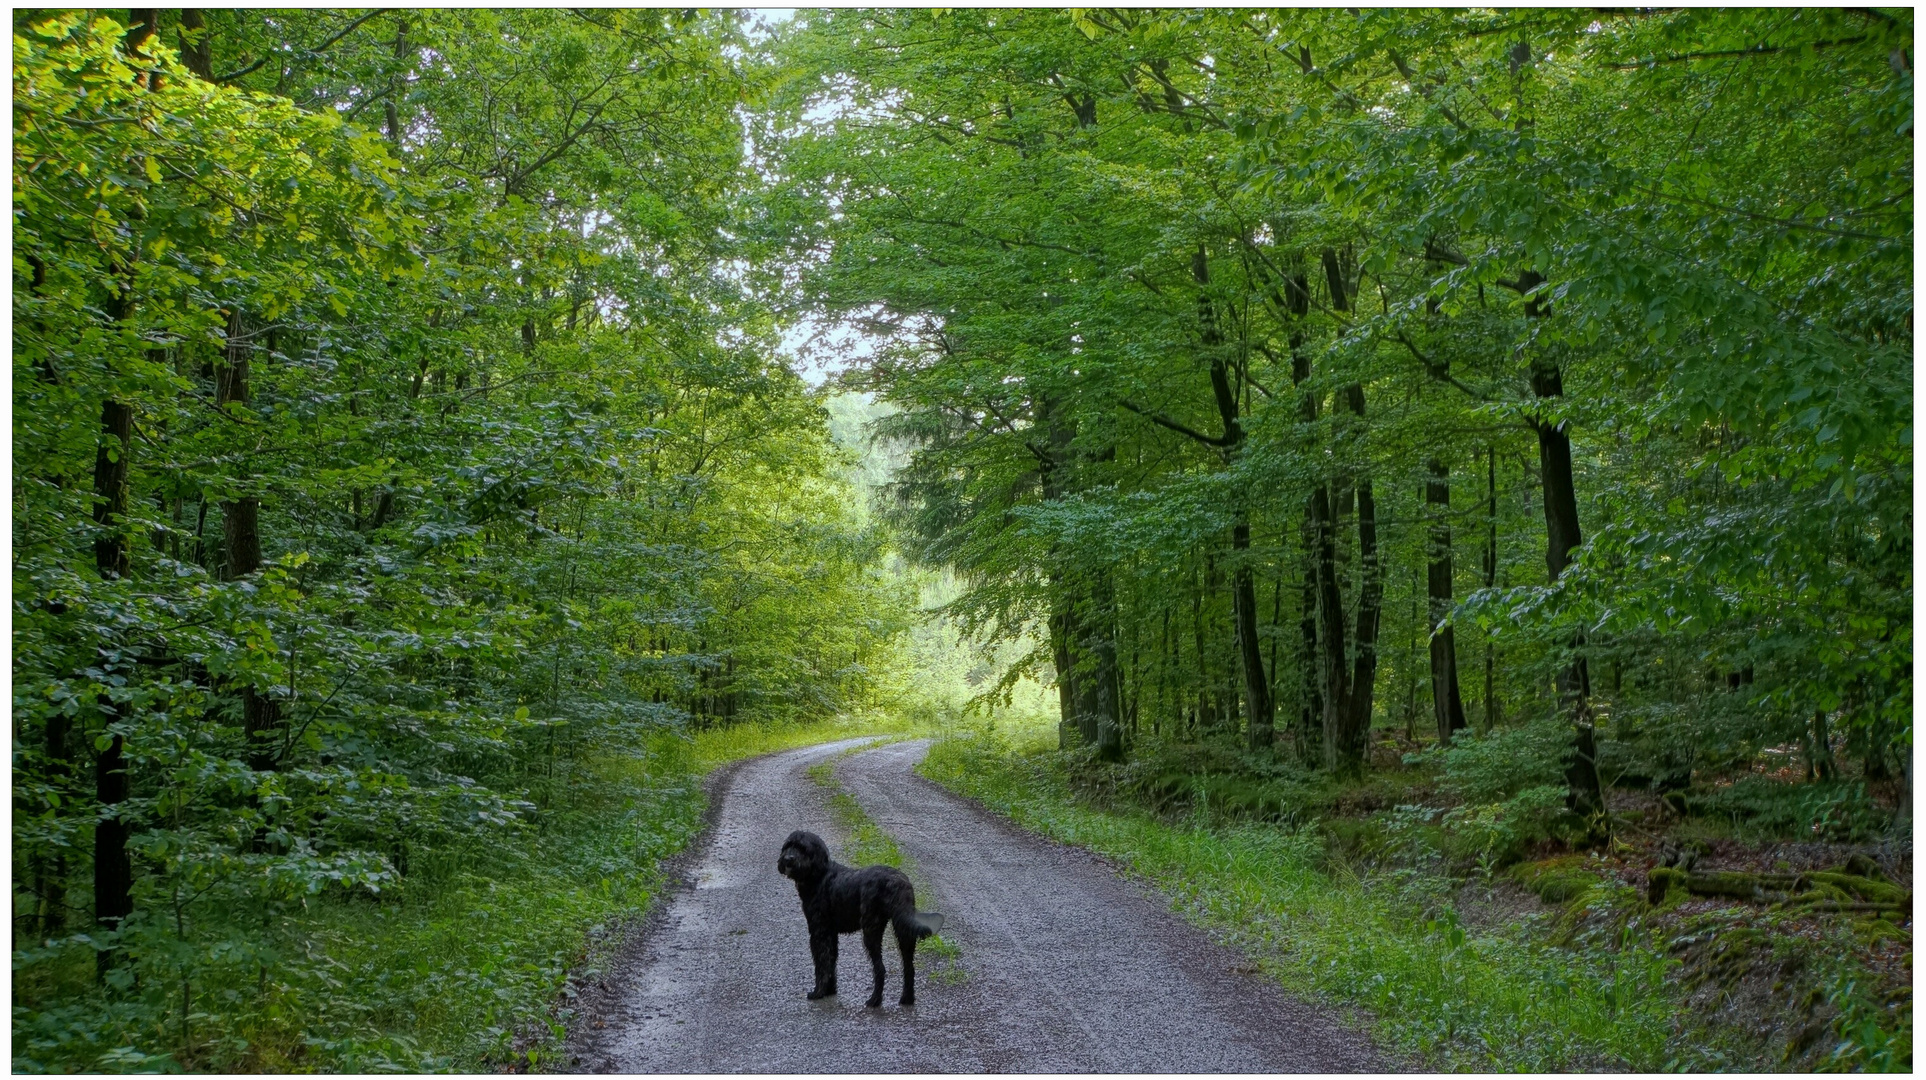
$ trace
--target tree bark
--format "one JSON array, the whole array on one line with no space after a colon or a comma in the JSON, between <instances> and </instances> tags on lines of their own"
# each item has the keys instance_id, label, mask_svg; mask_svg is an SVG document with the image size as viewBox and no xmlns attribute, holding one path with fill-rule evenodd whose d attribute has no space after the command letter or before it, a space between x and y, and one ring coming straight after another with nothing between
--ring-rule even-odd
<instances>
[{"instance_id":1,"label":"tree bark","mask_svg":"<svg viewBox=\"0 0 1926 1080\"><path fill-rule=\"evenodd\" d=\"M1300 529L1302 556L1299 619L1299 656L1300 692L1296 736L1300 760L1310 761L1321 755L1313 752L1313 733L1321 728L1323 711L1319 658L1318 609L1319 528L1314 495L1306 498ZM1302 324L1309 311L1309 283L1306 275L1300 271L1287 278L1281 305L1293 321L1290 339L1292 384L1299 394L1299 420L1308 426L1316 421L1319 414L1319 397L1304 386L1310 375L1310 359L1304 348L1306 339Z\"/></svg>"},{"instance_id":2,"label":"tree bark","mask_svg":"<svg viewBox=\"0 0 1926 1080\"><path fill-rule=\"evenodd\" d=\"M1582 542L1576 499L1570 438L1565 423L1534 420L1539 445L1544 511L1547 527L1546 555L1549 579L1555 583L1571 560L1571 554ZM1584 643L1582 633L1574 639L1572 661L1555 677L1560 704L1573 726L1573 751L1566 773L1570 808L1591 818L1603 815L1604 801L1596 763L1596 733L1590 706L1589 671L1582 651ZM1546 401L1563 398L1562 374L1556 364L1542 359L1532 365L1531 382L1535 398ZM1520 274L1520 288L1529 292L1545 280L1533 270ZM1542 301L1532 297L1525 302L1528 317L1542 317L1549 313Z\"/></svg>"},{"instance_id":3,"label":"tree bark","mask_svg":"<svg viewBox=\"0 0 1926 1080\"><path fill-rule=\"evenodd\" d=\"M1114 596L1108 571L1099 571L1094 576L1091 591L1092 616L1089 633L1085 640L1085 650L1094 660L1093 676L1081 682L1080 689L1088 690L1085 711L1088 738L1097 748L1098 758L1107 761L1120 761L1123 757L1120 716L1120 686L1115 641L1117 623Z\"/></svg>"},{"instance_id":4,"label":"tree bark","mask_svg":"<svg viewBox=\"0 0 1926 1080\"><path fill-rule=\"evenodd\" d=\"M1485 588L1490 589L1496 587L1497 567L1497 499L1495 477L1495 447L1488 447L1488 476L1487 533L1483 567ZM1495 663L1494 646L1490 635L1486 633L1484 664L1484 732L1489 733L1499 723L1499 710L1495 692Z\"/></svg>"},{"instance_id":5,"label":"tree bark","mask_svg":"<svg viewBox=\"0 0 1926 1080\"><path fill-rule=\"evenodd\" d=\"M1347 770L1361 767L1368 741L1373 709L1377 661L1377 644L1383 595L1383 570L1377 547L1375 508L1372 484L1368 478L1361 478L1356 484L1360 565L1359 596L1352 678L1348 690L1342 767ZM1362 388L1354 383L1350 389L1353 411L1362 418L1364 405Z\"/></svg>"},{"instance_id":6,"label":"tree bark","mask_svg":"<svg viewBox=\"0 0 1926 1080\"><path fill-rule=\"evenodd\" d=\"M1050 576L1053 604L1050 626L1060 710L1059 747L1066 750L1075 744L1082 731L1078 677L1080 635L1077 624L1077 606L1073 576L1062 571L1062 554L1053 548L1050 557L1053 571ZM1057 403L1046 395L1037 402L1039 424L1047 434L1047 443L1039 451L1039 474L1042 497L1046 503L1062 499L1065 490L1064 475L1073 434L1061 420Z\"/></svg>"},{"instance_id":7,"label":"tree bark","mask_svg":"<svg viewBox=\"0 0 1926 1080\"><path fill-rule=\"evenodd\" d=\"M180 54L183 64L198 77L205 81L213 81L211 40L202 13L199 9L179 9L181 38Z\"/></svg>"},{"instance_id":8,"label":"tree bark","mask_svg":"<svg viewBox=\"0 0 1926 1080\"><path fill-rule=\"evenodd\" d=\"M1254 574L1249 564L1250 532L1247 510L1239 504L1232 529L1233 566L1232 583L1234 639L1237 647L1244 709L1248 721L1247 738L1251 749L1270 749L1275 741L1273 704L1258 631L1258 613ZM1211 383L1223 433L1219 442L1226 468L1234 468L1244 438L1236 393L1208 290L1210 278L1207 251L1201 244L1193 256L1193 277L1200 290L1198 300L1201 339L1207 355Z\"/></svg>"},{"instance_id":9,"label":"tree bark","mask_svg":"<svg viewBox=\"0 0 1926 1080\"><path fill-rule=\"evenodd\" d=\"M236 580L259 571L264 563L259 526L259 498L248 496L222 504L223 530L226 551L225 580ZM279 704L250 684L242 689L243 726L247 741L249 766L256 771L273 771L277 766L278 753L275 743L281 726ZM231 405L245 406L250 400L251 360L252 345L246 340L244 321L238 311L229 312L224 362L216 371L216 406L224 410Z\"/></svg>"},{"instance_id":10,"label":"tree bark","mask_svg":"<svg viewBox=\"0 0 1926 1080\"><path fill-rule=\"evenodd\" d=\"M1449 480L1447 466L1435 457L1429 462L1425 496L1430 518L1427 589L1431 629L1430 648L1430 668L1434 716L1440 744L1449 745L1453 734L1467 726L1459 685L1453 628L1445 624L1453 604L1453 573L1452 542L1449 518Z\"/></svg>"}]
</instances>

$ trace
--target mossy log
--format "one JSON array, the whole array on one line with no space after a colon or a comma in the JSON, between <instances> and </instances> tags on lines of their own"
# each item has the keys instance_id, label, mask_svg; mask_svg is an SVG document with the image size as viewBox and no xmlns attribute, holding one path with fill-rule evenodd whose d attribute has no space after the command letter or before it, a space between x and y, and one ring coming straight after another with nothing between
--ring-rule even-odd
<instances>
[{"instance_id":1,"label":"mossy log","mask_svg":"<svg viewBox=\"0 0 1926 1080\"><path fill-rule=\"evenodd\" d=\"M1910 904L1911 898L1910 892L1885 881L1843 872L1815 872L1808 875L1815 887L1822 886L1835 888L1859 900L1892 905Z\"/></svg>"},{"instance_id":2,"label":"mossy log","mask_svg":"<svg viewBox=\"0 0 1926 1080\"><path fill-rule=\"evenodd\" d=\"M1839 870L1795 874L1728 871L1689 872L1669 867L1654 867L1648 877L1648 903L1661 904L1676 890L1696 896L1733 899L1757 903L1787 904L1815 911L1845 911L1910 909L1911 893L1880 879Z\"/></svg>"}]
</instances>

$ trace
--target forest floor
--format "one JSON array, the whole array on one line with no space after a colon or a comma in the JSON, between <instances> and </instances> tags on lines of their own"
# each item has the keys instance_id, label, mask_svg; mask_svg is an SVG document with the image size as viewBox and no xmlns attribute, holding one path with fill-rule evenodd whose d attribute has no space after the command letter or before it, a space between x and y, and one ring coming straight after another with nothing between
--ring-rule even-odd
<instances>
[{"instance_id":1,"label":"forest floor","mask_svg":"<svg viewBox=\"0 0 1926 1080\"><path fill-rule=\"evenodd\" d=\"M1643 796L1615 794L1614 811L1628 823L1614 842L1597 851L1535 850L1513 866L1467 872L1423 851L1422 782L1380 775L1335 797L1329 816L1305 826L1141 805L1104 783L1103 770L1030 736L959 738L940 743L920 771L1030 830L1108 857L1160 890L1176 908L1293 992L1371 1011L1379 1043L1430 1068L1488 1070L1881 1070L1908 1066L1911 1030L1910 843L1860 844L1743 841L1666 814ZM1723 873L1795 877L1857 860L1905 898L1906 916L1684 894L1649 903L1650 870L1683 853L1698 885Z\"/></svg>"},{"instance_id":2,"label":"forest floor","mask_svg":"<svg viewBox=\"0 0 1926 1080\"><path fill-rule=\"evenodd\" d=\"M920 740L867 749L852 739L772 755L742 764L716 786L720 807L705 844L661 913L583 988L569 1048L571 1066L585 1071L979 1072L988 1071L1376 1071L1394 1066L1344 1014L1292 996L1233 951L1173 914L1168 904L1101 858L1030 835L911 772L930 744ZM844 938L838 997L806 1002L811 972L803 921L793 889L772 866L783 838L797 827L817 831L845 859L881 858L901 864L919 885L919 907L946 914L944 934L919 948L917 1005L898 1008L901 972L892 947L884 950L890 978L880 1011L862 1007L870 981L858 939Z\"/></svg>"}]
</instances>

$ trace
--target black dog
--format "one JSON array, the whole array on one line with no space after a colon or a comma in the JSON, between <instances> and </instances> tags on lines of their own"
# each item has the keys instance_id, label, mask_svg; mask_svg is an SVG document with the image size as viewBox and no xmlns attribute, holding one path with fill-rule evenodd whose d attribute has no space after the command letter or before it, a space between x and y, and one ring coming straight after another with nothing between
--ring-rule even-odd
<instances>
[{"instance_id":1,"label":"black dog","mask_svg":"<svg viewBox=\"0 0 1926 1080\"><path fill-rule=\"evenodd\" d=\"M812 832L796 830L786 839L776 869L796 883L808 927L816 981L807 998L814 1000L835 994L839 934L861 931L874 974L874 987L866 1005L880 1008L885 977L881 948L884 927L893 927L902 958L904 983L900 1005L914 1005L914 953L917 941L939 932L943 924L942 915L916 912L913 885L902 871L880 864L859 870L833 862L823 840Z\"/></svg>"}]
</instances>

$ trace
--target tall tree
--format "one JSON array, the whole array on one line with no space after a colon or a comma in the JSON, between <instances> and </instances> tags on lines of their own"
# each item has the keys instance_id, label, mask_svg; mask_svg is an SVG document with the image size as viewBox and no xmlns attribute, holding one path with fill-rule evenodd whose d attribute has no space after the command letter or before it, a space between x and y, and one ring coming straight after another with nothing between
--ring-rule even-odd
<instances>
[{"instance_id":1,"label":"tall tree","mask_svg":"<svg viewBox=\"0 0 1926 1080\"><path fill-rule=\"evenodd\" d=\"M1453 606L1453 572L1448 469L1440 459L1432 458L1428 464L1425 498L1430 517L1427 577L1428 610L1431 623L1430 648L1430 672L1434 719L1440 744L1449 744L1454 733L1467 726L1459 684L1454 629L1447 620Z\"/></svg>"}]
</instances>

